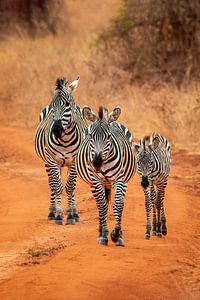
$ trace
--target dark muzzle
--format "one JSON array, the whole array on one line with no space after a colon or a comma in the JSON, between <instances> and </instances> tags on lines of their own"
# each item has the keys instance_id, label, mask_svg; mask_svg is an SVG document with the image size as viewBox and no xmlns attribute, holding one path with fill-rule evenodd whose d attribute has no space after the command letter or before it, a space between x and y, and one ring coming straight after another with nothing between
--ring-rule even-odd
<instances>
[{"instance_id":1,"label":"dark muzzle","mask_svg":"<svg viewBox=\"0 0 200 300\"><path fill-rule=\"evenodd\" d=\"M61 120L55 120L52 128L52 131L56 138L61 138L64 131Z\"/></svg>"},{"instance_id":2,"label":"dark muzzle","mask_svg":"<svg viewBox=\"0 0 200 300\"><path fill-rule=\"evenodd\" d=\"M143 188L147 188L149 185L149 181L147 176L142 176L141 185Z\"/></svg>"},{"instance_id":3,"label":"dark muzzle","mask_svg":"<svg viewBox=\"0 0 200 300\"><path fill-rule=\"evenodd\" d=\"M97 171L99 171L102 166L103 162L102 152L98 153L95 153L92 163L94 167L96 170Z\"/></svg>"}]
</instances>

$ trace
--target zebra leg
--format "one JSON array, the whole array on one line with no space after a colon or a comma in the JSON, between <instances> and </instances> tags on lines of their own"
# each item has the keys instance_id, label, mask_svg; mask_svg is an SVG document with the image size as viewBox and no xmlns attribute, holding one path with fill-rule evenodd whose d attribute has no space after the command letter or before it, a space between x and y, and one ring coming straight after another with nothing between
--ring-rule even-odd
<instances>
[{"instance_id":1,"label":"zebra leg","mask_svg":"<svg viewBox=\"0 0 200 300\"><path fill-rule=\"evenodd\" d=\"M115 195L115 199L113 209L116 222L115 227L111 233L111 238L114 243L118 246L124 246L124 240L122 239L121 220L124 204L124 197L126 192L127 186L127 184L125 184L121 181L120 181L116 183L114 187Z\"/></svg>"},{"instance_id":2,"label":"zebra leg","mask_svg":"<svg viewBox=\"0 0 200 300\"><path fill-rule=\"evenodd\" d=\"M162 233L163 235L167 235L167 231L166 220L164 209L164 203L162 203L161 210L161 219L162 229Z\"/></svg>"},{"instance_id":3,"label":"zebra leg","mask_svg":"<svg viewBox=\"0 0 200 300\"><path fill-rule=\"evenodd\" d=\"M68 200L67 209L66 208L67 215L66 224L75 224L75 222L79 222L79 217L75 204L75 190L77 174L76 172L75 163L73 163L73 164L68 170L68 177L65 188L66 190Z\"/></svg>"},{"instance_id":4,"label":"zebra leg","mask_svg":"<svg viewBox=\"0 0 200 300\"><path fill-rule=\"evenodd\" d=\"M108 244L108 239L107 237L108 235L107 218L108 204L105 193L105 186L104 186L98 182L90 188L96 200L96 202L99 214L99 237L97 241L99 244L106 245Z\"/></svg>"},{"instance_id":5,"label":"zebra leg","mask_svg":"<svg viewBox=\"0 0 200 300\"><path fill-rule=\"evenodd\" d=\"M162 230L161 230L163 235L167 235L167 231L166 220L164 208L164 201L165 191L166 185L165 185L163 190L163 194L161 196L162 200L161 198L161 218Z\"/></svg>"},{"instance_id":6,"label":"zebra leg","mask_svg":"<svg viewBox=\"0 0 200 300\"><path fill-rule=\"evenodd\" d=\"M61 225L62 223L62 205L61 200L63 188L61 178L61 172L60 168L56 165L51 165L53 166L49 166L50 172L50 183L51 191L54 192L56 199L56 204L55 219L54 217L55 224Z\"/></svg>"},{"instance_id":7,"label":"zebra leg","mask_svg":"<svg viewBox=\"0 0 200 300\"><path fill-rule=\"evenodd\" d=\"M144 190L145 196L145 200L146 216L147 220L146 227L145 239L150 239L151 224L150 220L151 206L150 192L150 188L148 188Z\"/></svg>"},{"instance_id":8,"label":"zebra leg","mask_svg":"<svg viewBox=\"0 0 200 300\"><path fill-rule=\"evenodd\" d=\"M156 236L156 192L152 183L151 190L151 202L153 209L153 220L152 224L153 230L152 235L155 236Z\"/></svg>"},{"instance_id":9,"label":"zebra leg","mask_svg":"<svg viewBox=\"0 0 200 300\"><path fill-rule=\"evenodd\" d=\"M49 164L45 164L45 166L48 177L49 186L51 191L50 192L50 205L49 209L48 220L54 220L55 218L56 207L55 202L55 193L53 189L52 191L51 184L51 174L50 169L48 165Z\"/></svg>"},{"instance_id":10,"label":"zebra leg","mask_svg":"<svg viewBox=\"0 0 200 300\"><path fill-rule=\"evenodd\" d=\"M157 212L157 231L156 235L159 239L160 238L162 237L161 228L161 216L160 216L162 205L163 207L164 191L164 187L162 186L160 187L158 187L157 200L156 204ZM165 233L166 228L166 224L165 215L163 221L163 227Z\"/></svg>"}]
</instances>

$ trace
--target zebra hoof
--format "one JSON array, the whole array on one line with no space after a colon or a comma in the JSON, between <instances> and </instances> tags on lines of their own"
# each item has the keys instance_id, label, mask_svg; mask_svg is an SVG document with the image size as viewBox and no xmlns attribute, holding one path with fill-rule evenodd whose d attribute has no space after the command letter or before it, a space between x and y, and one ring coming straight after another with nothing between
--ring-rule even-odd
<instances>
[{"instance_id":1,"label":"zebra hoof","mask_svg":"<svg viewBox=\"0 0 200 300\"><path fill-rule=\"evenodd\" d=\"M99 244L104 245L108 245L108 239L104 237L99 237L97 241L98 243Z\"/></svg>"},{"instance_id":2,"label":"zebra hoof","mask_svg":"<svg viewBox=\"0 0 200 300\"><path fill-rule=\"evenodd\" d=\"M119 234L116 234L115 230L113 230L110 234L111 239L115 244L119 239Z\"/></svg>"},{"instance_id":3,"label":"zebra hoof","mask_svg":"<svg viewBox=\"0 0 200 300\"><path fill-rule=\"evenodd\" d=\"M157 238L162 238L162 233L161 232L157 232L156 235Z\"/></svg>"},{"instance_id":4,"label":"zebra hoof","mask_svg":"<svg viewBox=\"0 0 200 300\"><path fill-rule=\"evenodd\" d=\"M54 212L50 212L48 216L48 220L54 220L55 218L55 213Z\"/></svg>"},{"instance_id":5,"label":"zebra hoof","mask_svg":"<svg viewBox=\"0 0 200 300\"><path fill-rule=\"evenodd\" d=\"M75 218L67 218L66 223L66 225L75 225L76 221L75 222Z\"/></svg>"},{"instance_id":6,"label":"zebra hoof","mask_svg":"<svg viewBox=\"0 0 200 300\"><path fill-rule=\"evenodd\" d=\"M162 235L167 235L167 228L162 228Z\"/></svg>"},{"instance_id":7,"label":"zebra hoof","mask_svg":"<svg viewBox=\"0 0 200 300\"><path fill-rule=\"evenodd\" d=\"M62 218L59 214L58 216L56 216L54 220L55 224L60 225L62 225Z\"/></svg>"},{"instance_id":8,"label":"zebra hoof","mask_svg":"<svg viewBox=\"0 0 200 300\"><path fill-rule=\"evenodd\" d=\"M116 243L115 242L116 246L126 246L124 244L124 240L121 238L120 237Z\"/></svg>"},{"instance_id":9,"label":"zebra hoof","mask_svg":"<svg viewBox=\"0 0 200 300\"><path fill-rule=\"evenodd\" d=\"M148 240L150 239L150 234L148 233L145 234L145 239Z\"/></svg>"},{"instance_id":10,"label":"zebra hoof","mask_svg":"<svg viewBox=\"0 0 200 300\"><path fill-rule=\"evenodd\" d=\"M152 236L156 236L156 231L153 231L152 234Z\"/></svg>"},{"instance_id":11,"label":"zebra hoof","mask_svg":"<svg viewBox=\"0 0 200 300\"><path fill-rule=\"evenodd\" d=\"M79 215L78 214L74 214L74 216L75 222L79 222L80 220Z\"/></svg>"}]
</instances>

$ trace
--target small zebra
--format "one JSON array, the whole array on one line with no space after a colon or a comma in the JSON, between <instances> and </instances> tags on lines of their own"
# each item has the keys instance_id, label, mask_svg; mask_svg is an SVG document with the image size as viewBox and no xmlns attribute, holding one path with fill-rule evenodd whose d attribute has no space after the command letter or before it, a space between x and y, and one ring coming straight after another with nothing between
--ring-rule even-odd
<instances>
[{"instance_id":1,"label":"small zebra","mask_svg":"<svg viewBox=\"0 0 200 300\"><path fill-rule=\"evenodd\" d=\"M50 220L54 220L56 224L62 224L63 217L61 200L63 188L61 177L61 167L68 166L67 182L65 187L68 199L67 214L68 212L66 224L73 224L79 221L79 216L75 204L75 199L74 194L77 176L75 166L75 157L79 147L82 142L86 124L83 118L80 110L76 105L72 96L72 93L78 85L79 77L68 86L65 78L58 78L55 87L54 95L49 105L44 108L40 114L40 122L36 131L35 140L35 150L39 157L43 159L48 176L51 193L50 198L50 205L48 219Z\"/></svg>"},{"instance_id":2,"label":"small zebra","mask_svg":"<svg viewBox=\"0 0 200 300\"><path fill-rule=\"evenodd\" d=\"M111 240L118 246L124 246L124 242L122 238L121 221L122 214L124 203L124 199L127 187L127 183L134 174L136 169L135 158L132 151L131 144L131 132L124 126L115 122L118 118L122 110L117 106L109 115L107 109L100 107L98 117L92 112L90 107L85 106L82 111L84 119L91 121L93 123L88 126L85 139L78 151L75 161L78 175L87 183L91 186L91 190L95 198L99 214L99 233L98 244L108 245L108 235L107 218L108 204L111 194L111 188L115 189L114 190L115 197L113 209L116 222L115 227L111 233Z\"/></svg>"},{"instance_id":3,"label":"small zebra","mask_svg":"<svg viewBox=\"0 0 200 300\"><path fill-rule=\"evenodd\" d=\"M145 204L147 221L145 238L150 240L150 236L151 226L150 219L151 207L153 207L153 221L152 225L153 229L153 235L160 237L167 234L166 219L164 209L164 199L165 189L167 185L170 170L171 162L170 145L166 138L158 133L154 132L148 136L143 137L139 142L139 144L133 143L133 150L136 156L137 170L141 178L141 185L143 188L145 196Z\"/></svg>"}]
</instances>

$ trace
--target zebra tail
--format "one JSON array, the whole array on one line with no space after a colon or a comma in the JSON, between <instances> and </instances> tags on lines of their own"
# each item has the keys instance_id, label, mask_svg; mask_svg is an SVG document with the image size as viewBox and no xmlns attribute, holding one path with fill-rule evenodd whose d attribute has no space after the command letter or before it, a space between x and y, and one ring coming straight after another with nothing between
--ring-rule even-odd
<instances>
[{"instance_id":1,"label":"zebra tail","mask_svg":"<svg viewBox=\"0 0 200 300\"><path fill-rule=\"evenodd\" d=\"M105 188L105 194L108 204L110 202L111 198L111 189L107 188Z\"/></svg>"}]
</instances>

